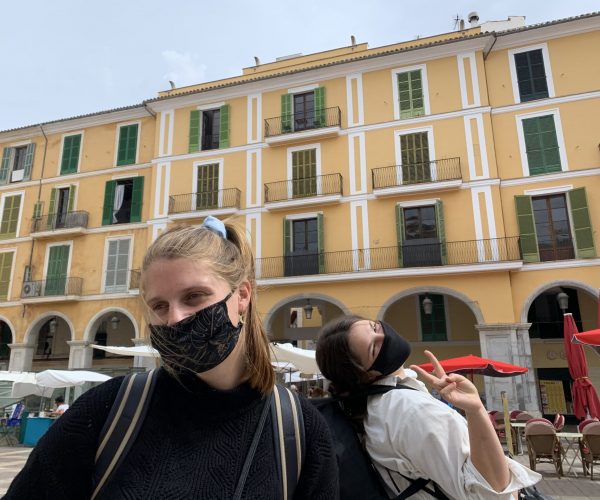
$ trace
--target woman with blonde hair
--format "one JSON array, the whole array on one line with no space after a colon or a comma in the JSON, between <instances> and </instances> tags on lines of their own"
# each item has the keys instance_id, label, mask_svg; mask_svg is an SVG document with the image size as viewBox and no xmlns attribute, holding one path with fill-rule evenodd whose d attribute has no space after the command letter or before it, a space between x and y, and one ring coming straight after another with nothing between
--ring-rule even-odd
<instances>
[{"instance_id":1,"label":"woman with blonde hair","mask_svg":"<svg viewBox=\"0 0 600 500\"><path fill-rule=\"evenodd\" d=\"M176 227L161 234L146 252L141 273L141 294L146 305L152 345L160 352L163 366L158 373L149 408L142 427L126 457L101 492L100 498L156 499L231 498L241 488L241 498L279 499L281 486L276 473L279 464L270 412L265 412L276 381L270 361L269 344L257 311L254 257L244 232L237 226L208 217L200 227ZM100 433L122 380L118 377L82 395L42 439L4 498L48 498L75 499L90 498L93 488L94 459ZM305 457L293 499L328 499L337 497L337 466L326 424L308 401L300 399L305 435ZM268 415L258 439L253 458L249 464L245 460L263 414ZM246 480L239 486L240 478L247 472Z\"/></svg>"}]
</instances>

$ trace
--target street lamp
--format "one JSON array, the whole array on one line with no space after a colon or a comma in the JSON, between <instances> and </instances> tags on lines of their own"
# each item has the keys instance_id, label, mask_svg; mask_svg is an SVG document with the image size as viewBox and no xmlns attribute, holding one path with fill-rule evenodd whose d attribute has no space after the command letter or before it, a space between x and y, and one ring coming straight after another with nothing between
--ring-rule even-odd
<instances>
[{"instance_id":1,"label":"street lamp","mask_svg":"<svg viewBox=\"0 0 600 500\"><path fill-rule=\"evenodd\" d=\"M113 330L116 330L118 327L120 320L115 314L110 320L111 325Z\"/></svg>"},{"instance_id":2,"label":"street lamp","mask_svg":"<svg viewBox=\"0 0 600 500\"><path fill-rule=\"evenodd\" d=\"M425 314L427 315L431 315L432 313L433 307L433 303L431 299L427 296L426 295L422 302L422 306Z\"/></svg>"},{"instance_id":3,"label":"street lamp","mask_svg":"<svg viewBox=\"0 0 600 500\"><path fill-rule=\"evenodd\" d=\"M560 308L564 314L565 312L568 308L569 296L563 291L562 291L557 294L556 298Z\"/></svg>"},{"instance_id":4,"label":"street lamp","mask_svg":"<svg viewBox=\"0 0 600 500\"><path fill-rule=\"evenodd\" d=\"M307 299L307 302L305 306L303 306L304 314L305 314L305 318L309 320L312 318L313 307L310 303L310 299Z\"/></svg>"}]
</instances>

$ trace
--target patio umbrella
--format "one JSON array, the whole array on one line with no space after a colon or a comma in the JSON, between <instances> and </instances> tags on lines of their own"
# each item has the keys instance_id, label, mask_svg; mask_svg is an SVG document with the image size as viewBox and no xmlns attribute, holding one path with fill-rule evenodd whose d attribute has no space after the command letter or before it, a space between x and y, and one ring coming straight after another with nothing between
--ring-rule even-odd
<instances>
[{"instance_id":1,"label":"patio umbrella","mask_svg":"<svg viewBox=\"0 0 600 500\"><path fill-rule=\"evenodd\" d=\"M156 349L149 345L127 346L106 346L91 344L91 348L102 350L114 354L126 356L156 357L157 358L161 356Z\"/></svg>"},{"instance_id":2,"label":"patio umbrella","mask_svg":"<svg viewBox=\"0 0 600 500\"><path fill-rule=\"evenodd\" d=\"M111 378L106 375L90 371L82 370L46 370L35 374L35 379L26 381L15 381L12 388L11 397L16 398L20 398L32 394L43 396L51 393L53 389L77 386L82 385L87 382L103 382Z\"/></svg>"},{"instance_id":3,"label":"patio umbrella","mask_svg":"<svg viewBox=\"0 0 600 500\"><path fill-rule=\"evenodd\" d=\"M577 418L582 419L588 414L592 417L600 417L600 401L594 387L589 379L587 362L582 345L572 343L572 338L577 331L577 327L571 313L564 313L564 346L570 374L573 381L572 389L573 404L574 412Z\"/></svg>"},{"instance_id":4,"label":"patio umbrella","mask_svg":"<svg viewBox=\"0 0 600 500\"><path fill-rule=\"evenodd\" d=\"M472 380L474 374L496 377L510 377L520 375L527 372L528 368L488 359L472 355L469 355L461 357L453 358L438 361L447 373L457 373L465 375L469 375ZM419 365L422 369L429 372L433 372L433 367L431 363L428 363Z\"/></svg>"},{"instance_id":5,"label":"patio umbrella","mask_svg":"<svg viewBox=\"0 0 600 500\"><path fill-rule=\"evenodd\" d=\"M591 330L584 332L578 333L574 333L573 338L573 342L577 344L578 343L584 344L592 346L600 346L600 328Z\"/></svg>"},{"instance_id":6,"label":"patio umbrella","mask_svg":"<svg viewBox=\"0 0 600 500\"><path fill-rule=\"evenodd\" d=\"M300 372L307 374L321 374L316 363L315 351L298 348L289 343L279 344L275 343L271 343L271 357L272 361L278 361L291 362Z\"/></svg>"}]
</instances>

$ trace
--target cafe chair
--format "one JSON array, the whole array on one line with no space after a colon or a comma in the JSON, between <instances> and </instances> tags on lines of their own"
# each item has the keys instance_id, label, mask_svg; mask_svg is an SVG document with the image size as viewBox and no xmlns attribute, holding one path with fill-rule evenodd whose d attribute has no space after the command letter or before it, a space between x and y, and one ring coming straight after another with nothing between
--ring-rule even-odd
<instances>
[{"instance_id":1,"label":"cafe chair","mask_svg":"<svg viewBox=\"0 0 600 500\"><path fill-rule=\"evenodd\" d=\"M543 419L532 419L533 421L529 421L526 425L525 430L525 434L530 464L530 468L535 472L537 463L553 463L559 478L563 475L562 461L565 454L560 441L556 435L556 430L550 421Z\"/></svg>"},{"instance_id":2,"label":"cafe chair","mask_svg":"<svg viewBox=\"0 0 600 500\"><path fill-rule=\"evenodd\" d=\"M577 427L579 433L582 433L584 428L589 424L592 423L600 421L596 418L589 418L591 419L586 419L579 423Z\"/></svg>"},{"instance_id":3,"label":"cafe chair","mask_svg":"<svg viewBox=\"0 0 600 500\"><path fill-rule=\"evenodd\" d=\"M12 446L19 443L19 434L21 422L21 418L23 413L24 407L24 403L17 403L11 415L7 419L3 419L0 423L0 438L4 438L7 444Z\"/></svg>"},{"instance_id":4,"label":"cafe chair","mask_svg":"<svg viewBox=\"0 0 600 500\"><path fill-rule=\"evenodd\" d=\"M593 465L600 465L600 422L596 421L593 421L586 425L582 432L583 436L580 440L579 443L583 466L584 474L585 476L589 471L592 481L593 479Z\"/></svg>"},{"instance_id":5,"label":"cafe chair","mask_svg":"<svg viewBox=\"0 0 600 500\"><path fill-rule=\"evenodd\" d=\"M511 421L515 421L517 416L522 413L525 413L521 410L512 410L509 415Z\"/></svg>"},{"instance_id":6,"label":"cafe chair","mask_svg":"<svg viewBox=\"0 0 600 500\"><path fill-rule=\"evenodd\" d=\"M565 419L564 415L558 414L556 414L553 424L557 432L561 432L563 430L565 423Z\"/></svg>"},{"instance_id":7,"label":"cafe chair","mask_svg":"<svg viewBox=\"0 0 600 500\"><path fill-rule=\"evenodd\" d=\"M521 412L515 416L515 421L518 422L527 422L535 417L532 415L524 411L522 412Z\"/></svg>"}]
</instances>

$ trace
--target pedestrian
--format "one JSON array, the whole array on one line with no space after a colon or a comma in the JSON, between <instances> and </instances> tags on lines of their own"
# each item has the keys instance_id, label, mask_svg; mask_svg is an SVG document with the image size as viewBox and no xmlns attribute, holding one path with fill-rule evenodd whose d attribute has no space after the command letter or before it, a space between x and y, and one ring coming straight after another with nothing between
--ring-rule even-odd
<instances>
[{"instance_id":1,"label":"pedestrian","mask_svg":"<svg viewBox=\"0 0 600 500\"><path fill-rule=\"evenodd\" d=\"M254 257L244 231L237 226L208 217L200 227L176 227L161 234L146 252L141 269L141 293L146 309L152 344L160 352L163 365L158 374L150 405L140 432L125 458L100 494L101 499L189 499L232 498L261 414L274 388L275 376L270 360L269 343L257 311ZM99 435L121 384L121 378L114 378L82 395L48 431L33 451L25 467L10 486L5 499L90 499L94 486L92 479ZM337 467L327 426L311 403L300 398L305 435L305 457L293 499L328 499L337 497ZM269 411L243 490L243 499L279 499L279 486L274 435Z\"/></svg>"},{"instance_id":2,"label":"pedestrian","mask_svg":"<svg viewBox=\"0 0 600 500\"><path fill-rule=\"evenodd\" d=\"M435 367L432 375L415 366L409 367L437 390L442 398L465 411L466 419L424 390L423 383L407 375L403 366L411 352L410 344L387 323L367 320L357 316L343 316L323 325L316 349L316 360L323 375L331 381L329 391L344 400L344 408L355 421L364 435L366 449L382 478L391 497L399 496L415 479L422 478L434 481L439 492L453 499L511 499L520 489L538 482L541 476L505 456L475 386L466 378L457 374L446 375L434 354L424 351ZM378 395L366 396L370 385L395 386L399 381L410 388L393 390ZM431 499L430 493L420 489L410 500Z\"/></svg>"}]
</instances>

